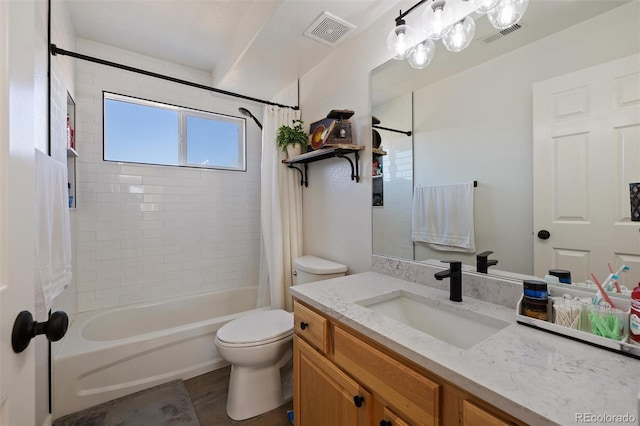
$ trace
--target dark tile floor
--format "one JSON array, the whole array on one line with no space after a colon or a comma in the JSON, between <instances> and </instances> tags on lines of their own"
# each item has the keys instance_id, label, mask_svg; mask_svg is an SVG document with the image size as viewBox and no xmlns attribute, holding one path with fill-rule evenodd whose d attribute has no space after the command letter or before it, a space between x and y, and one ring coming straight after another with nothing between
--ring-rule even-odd
<instances>
[{"instance_id":1,"label":"dark tile floor","mask_svg":"<svg viewBox=\"0 0 640 426\"><path fill-rule=\"evenodd\" d=\"M229 418L226 414L226 404L230 367L226 367L191 379L185 380L184 383L189 394L201 426L225 426L229 425L276 426L291 426L286 412L292 409L292 402L256 417L242 421L236 421Z\"/></svg>"}]
</instances>

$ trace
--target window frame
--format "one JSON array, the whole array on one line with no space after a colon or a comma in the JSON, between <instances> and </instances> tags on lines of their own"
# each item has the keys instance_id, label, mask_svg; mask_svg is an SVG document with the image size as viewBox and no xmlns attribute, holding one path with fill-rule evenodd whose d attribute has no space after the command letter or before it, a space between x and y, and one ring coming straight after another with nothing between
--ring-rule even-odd
<instances>
[{"instance_id":1,"label":"window frame","mask_svg":"<svg viewBox=\"0 0 640 426\"><path fill-rule=\"evenodd\" d=\"M247 148L246 119L242 117L182 106L106 91L102 91L102 129L103 161L121 163L155 165L155 166L178 167L247 172ZM106 154L106 100L110 100L178 112L178 158L179 164L163 164L147 162L107 159ZM188 116L231 123L237 122L240 132L237 142L237 146L239 157L239 163L237 167L217 165L212 166L187 163L187 120Z\"/></svg>"}]
</instances>

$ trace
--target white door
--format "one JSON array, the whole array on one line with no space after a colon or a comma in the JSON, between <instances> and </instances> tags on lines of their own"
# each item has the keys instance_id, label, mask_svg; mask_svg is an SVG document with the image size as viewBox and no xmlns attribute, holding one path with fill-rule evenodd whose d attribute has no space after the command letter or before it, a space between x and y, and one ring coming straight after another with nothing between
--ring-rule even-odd
<instances>
[{"instance_id":1,"label":"white door","mask_svg":"<svg viewBox=\"0 0 640 426\"><path fill-rule=\"evenodd\" d=\"M533 124L534 136L533 153L534 233L547 230L550 235L546 240L534 234L534 274L538 276L545 276L550 268L569 269L575 282L589 279L592 271L602 282L608 275L608 261L616 269L623 264L630 266L632 270L623 277L626 287L635 287L640 279L640 222L631 222L630 217L629 182L640 182L640 56L634 55L534 84L533 90Z\"/></svg>"},{"instance_id":2,"label":"white door","mask_svg":"<svg viewBox=\"0 0 640 426\"><path fill-rule=\"evenodd\" d=\"M33 313L34 303L34 198L34 50L35 42L34 27L35 17L33 1L0 1L0 425L29 426L35 423L35 375L33 342L23 353L15 354L11 346L11 332L15 318L21 310L28 310Z\"/></svg>"}]
</instances>

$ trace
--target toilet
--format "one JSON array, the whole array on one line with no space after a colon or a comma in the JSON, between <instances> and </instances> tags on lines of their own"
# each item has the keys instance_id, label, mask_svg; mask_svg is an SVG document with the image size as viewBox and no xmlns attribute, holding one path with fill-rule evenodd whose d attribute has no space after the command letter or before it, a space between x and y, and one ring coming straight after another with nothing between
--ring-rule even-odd
<instances>
[{"instance_id":1,"label":"toilet","mask_svg":"<svg viewBox=\"0 0 640 426\"><path fill-rule=\"evenodd\" d=\"M232 366L231 370L226 409L228 417L235 420L244 420L272 410L291 400L293 392L292 367L293 314L280 309L251 313L229 322L218 330L215 341L219 355ZM345 265L312 256L304 256L294 260L294 285L302 284L344 276L347 269Z\"/></svg>"}]
</instances>

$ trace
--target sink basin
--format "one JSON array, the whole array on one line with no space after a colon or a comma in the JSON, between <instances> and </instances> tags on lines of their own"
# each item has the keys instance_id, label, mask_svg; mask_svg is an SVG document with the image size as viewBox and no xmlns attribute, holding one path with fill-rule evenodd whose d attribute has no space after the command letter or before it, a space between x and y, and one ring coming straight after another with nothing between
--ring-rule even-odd
<instances>
[{"instance_id":1,"label":"sink basin","mask_svg":"<svg viewBox=\"0 0 640 426\"><path fill-rule=\"evenodd\" d=\"M375 299L357 303L377 313L401 322L409 326L462 349L468 349L509 325L510 323L482 314L427 298L422 297L408 293L403 292L399 294L392 294L383 300Z\"/></svg>"}]
</instances>

